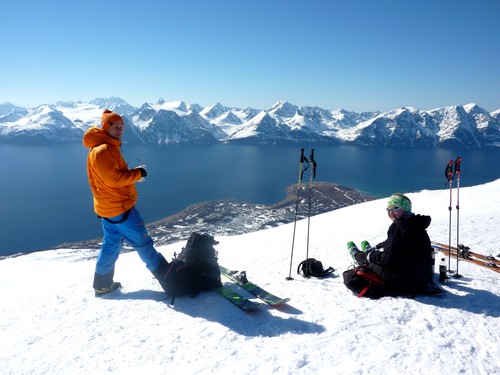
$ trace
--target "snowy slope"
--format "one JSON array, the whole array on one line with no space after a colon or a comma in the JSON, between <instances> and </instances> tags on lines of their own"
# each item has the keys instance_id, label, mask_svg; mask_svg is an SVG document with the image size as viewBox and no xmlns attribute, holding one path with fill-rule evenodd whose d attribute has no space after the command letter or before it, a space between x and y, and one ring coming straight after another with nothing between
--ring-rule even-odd
<instances>
[{"instance_id":1,"label":"snowy slope","mask_svg":"<svg viewBox=\"0 0 500 375\"><path fill-rule=\"evenodd\" d=\"M444 297L418 297L414 299L385 298L377 301L356 298L343 286L341 273L352 264L345 249L347 241L368 239L372 243L383 240L390 222L385 213L385 198L329 212L312 218L309 255L336 269L335 277L323 280L302 278L292 269L293 280L288 282L293 224L238 236L217 238L220 263L232 268L246 269L249 278L281 296L291 298L289 305L282 309L265 308L254 314L244 313L211 291L194 298L177 298L173 307L162 301L165 295L134 252L122 254L117 264L115 279L123 282L124 288L105 298L95 299L91 287L95 260L85 258L85 251L52 250L0 261L0 333L0 374L11 374L249 374L500 374L500 301L498 289L500 274L465 262L458 264L462 279L455 279L444 287L449 293ZM486 185L460 189L461 241L479 252L498 254L498 229L500 225L500 179ZM432 239L448 242L449 190L410 193L415 212L429 214L434 218L429 231ZM293 267L305 258L307 220L298 222ZM168 259L183 246L184 242L158 248ZM456 209L453 213L453 236L455 240Z\"/></svg>"}]
</instances>

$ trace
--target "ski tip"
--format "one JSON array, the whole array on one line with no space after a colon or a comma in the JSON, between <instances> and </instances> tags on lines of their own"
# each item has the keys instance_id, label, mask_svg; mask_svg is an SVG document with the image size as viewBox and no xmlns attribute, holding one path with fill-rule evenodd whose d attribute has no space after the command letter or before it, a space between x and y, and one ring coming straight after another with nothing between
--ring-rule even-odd
<instances>
[{"instance_id":1,"label":"ski tip","mask_svg":"<svg viewBox=\"0 0 500 375\"><path fill-rule=\"evenodd\" d=\"M234 304L242 310L246 312L250 312L251 313L259 311L262 307L266 305L265 303L256 302L252 301L247 302L249 303L241 304Z\"/></svg>"},{"instance_id":2,"label":"ski tip","mask_svg":"<svg viewBox=\"0 0 500 375\"><path fill-rule=\"evenodd\" d=\"M260 311L260 309L264 306L266 305L262 303L257 305L256 305L252 307L249 309L245 309L245 311L252 312Z\"/></svg>"},{"instance_id":3,"label":"ski tip","mask_svg":"<svg viewBox=\"0 0 500 375\"><path fill-rule=\"evenodd\" d=\"M282 306L286 304L290 301L290 298L285 298L278 301L267 302L267 304L274 307L278 307Z\"/></svg>"}]
</instances>

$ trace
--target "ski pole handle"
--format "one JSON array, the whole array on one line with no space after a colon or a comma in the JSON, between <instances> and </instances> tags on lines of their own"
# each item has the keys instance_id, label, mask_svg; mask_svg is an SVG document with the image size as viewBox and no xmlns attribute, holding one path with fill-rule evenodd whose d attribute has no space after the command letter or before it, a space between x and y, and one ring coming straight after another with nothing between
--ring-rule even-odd
<instances>
[{"instance_id":1,"label":"ski pole handle","mask_svg":"<svg viewBox=\"0 0 500 375\"><path fill-rule=\"evenodd\" d=\"M302 148L301 147L301 152L300 163L308 162L307 161L307 159L305 155L304 154L304 150L306 149Z\"/></svg>"},{"instance_id":2,"label":"ski pole handle","mask_svg":"<svg viewBox=\"0 0 500 375\"><path fill-rule=\"evenodd\" d=\"M453 169L453 165L454 161L450 159L446 167L445 172L445 177L446 177L448 182L452 181L454 176Z\"/></svg>"},{"instance_id":3,"label":"ski pole handle","mask_svg":"<svg viewBox=\"0 0 500 375\"><path fill-rule=\"evenodd\" d=\"M316 176L316 172L317 164L314 158L314 149L311 149L310 158L309 160L312 165L313 169L312 170L313 174L313 178L317 177Z\"/></svg>"},{"instance_id":4,"label":"ski pole handle","mask_svg":"<svg viewBox=\"0 0 500 375\"><path fill-rule=\"evenodd\" d=\"M454 165L455 169L454 170L455 175L456 173L461 171L461 159L462 159L461 157L457 157L455 160Z\"/></svg>"},{"instance_id":5,"label":"ski pole handle","mask_svg":"<svg viewBox=\"0 0 500 375\"><path fill-rule=\"evenodd\" d=\"M304 148L301 148L300 166L299 181L299 185L300 187L300 182L303 178L303 173L304 175L305 170L307 170L309 166L309 162L307 158L304 154ZM303 167L303 163L307 163L306 167L304 169Z\"/></svg>"}]
</instances>

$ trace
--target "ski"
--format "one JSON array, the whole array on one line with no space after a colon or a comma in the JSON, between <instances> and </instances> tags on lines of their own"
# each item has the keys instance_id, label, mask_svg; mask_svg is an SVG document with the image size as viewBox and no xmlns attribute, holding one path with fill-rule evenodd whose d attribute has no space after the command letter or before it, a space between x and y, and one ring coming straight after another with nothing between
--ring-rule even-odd
<instances>
[{"instance_id":1,"label":"ski","mask_svg":"<svg viewBox=\"0 0 500 375\"><path fill-rule=\"evenodd\" d=\"M455 247L436 242L432 242L431 244L433 248L438 250L458 260L460 259L483 267L491 269L497 272L500 272L500 261L491 255L486 255L480 254L470 251L469 247L463 245L459 245L459 248Z\"/></svg>"},{"instance_id":2,"label":"ski","mask_svg":"<svg viewBox=\"0 0 500 375\"><path fill-rule=\"evenodd\" d=\"M257 310L265 304L253 301L252 301L242 296L235 292L227 286L223 286L215 289L216 292L227 300L241 309L247 312L252 312Z\"/></svg>"},{"instance_id":3,"label":"ski","mask_svg":"<svg viewBox=\"0 0 500 375\"><path fill-rule=\"evenodd\" d=\"M443 249L448 250L448 248L455 252L458 252L461 257L472 257L480 259L486 261L492 261L500 264L500 260L498 260L492 255L485 255L470 251L470 247L460 244L458 248L453 246L450 247L447 245L440 243L436 242L432 242L433 247L438 247Z\"/></svg>"},{"instance_id":4,"label":"ski","mask_svg":"<svg viewBox=\"0 0 500 375\"><path fill-rule=\"evenodd\" d=\"M234 282L267 304L273 306L278 306L286 303L291 299L287 298L281 298L268 292L262 288L255 284L251 282L247 279L245 271L238 271L230 270L222 266L219 266L221 272L225 277Z\"/></svg>"}]
</instances>

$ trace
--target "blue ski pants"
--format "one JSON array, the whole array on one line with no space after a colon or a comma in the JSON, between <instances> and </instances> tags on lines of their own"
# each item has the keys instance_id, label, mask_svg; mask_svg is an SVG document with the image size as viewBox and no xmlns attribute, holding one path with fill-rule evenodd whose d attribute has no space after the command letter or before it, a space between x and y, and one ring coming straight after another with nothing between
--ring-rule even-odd
<instances>
[{"instance_id":1,"label":"blue ski pants","mask_svg":"<svg viewBox=\"0 0 500 375\"><path fill-rule=\"evenodd\" d=\"M128 213L124 213L112 218L101 218L104 235L101 250L97 260L95 272L100 275L105 275L112 271L119 256L124 241L126 241L135 249L146 266L151 272L155 271L159 264L162 256L154 248L153 241L150 237L145 227L144 222L138 210L134 206Z\"/></svg>"}]
</instances>

